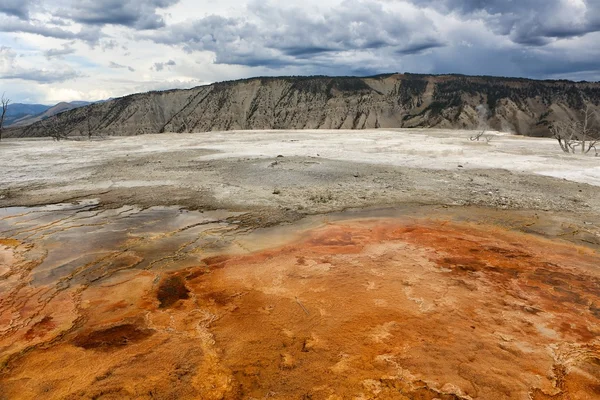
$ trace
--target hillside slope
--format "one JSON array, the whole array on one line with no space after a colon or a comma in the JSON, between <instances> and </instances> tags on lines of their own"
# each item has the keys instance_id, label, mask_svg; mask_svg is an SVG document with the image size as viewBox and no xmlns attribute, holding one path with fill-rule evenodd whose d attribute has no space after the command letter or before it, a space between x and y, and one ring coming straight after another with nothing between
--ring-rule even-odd
<instances>
[{"instance_id":1,"label":"hillside slope","mask_svg":"<svg viewBox=\"0 0 600 400\"><path fill-rule=\"evenodd\" d=\"M5 126L9 126L18 120L25 118L31 117L44 112L52 107L50 106L38 104L14 103L10 103L7 110L4 122Z\"/></svg>"},{"instance_id":2,"label":"hillside slope","mask_svg":"<svg viewBox=\"0 0 600 400\"><path fill-rule=\"evenodd\" d=\"M54 117L61 130L71 135L87 134L88 125L94 134L113 135L133 135L145 133L220 131L238 129L301 129L305 128L346 129L421 127L476 129L486 127L492 129L533 136L549 135L548 126L552 121L576 118L587 103L596 110L600 110L600 83L560 81L539 81L513 78L475 77L456 75L438 75L392 74L364 78L348 77L299 77L257 78L212 84L191 89L137 94L64 112ZM26 127L9 130L8 135L21 137L46 135L44 121Z\"/></svg>"},{"instance_id":3,"label":"hillside slope","mask_svg":"<svg viewBox=\"0 0 600 400\"><path fill-rule=\"evenodd\" d=\"M17 119L11 122L11 126L25 126L30 125L61 113L70 110L80 107L85 106L91 104L88 102L77 101L75 102L61 102L53 106L49 107L42 111L33 115L27 115Z\"/></svg>"}]
</instances>

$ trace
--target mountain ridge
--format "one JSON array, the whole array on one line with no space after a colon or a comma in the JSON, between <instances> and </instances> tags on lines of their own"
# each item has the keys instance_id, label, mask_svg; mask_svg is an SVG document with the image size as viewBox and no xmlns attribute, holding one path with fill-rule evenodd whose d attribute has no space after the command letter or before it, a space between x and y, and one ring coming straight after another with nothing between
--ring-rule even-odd
<instances>
[{"instance_id":1,"label":"mountain ridge","mask_svg":"<svg viewBox=\"0 0 600 400\"><path fill-rule=\"evenodd\" d=\"M435 75L394 73L363 77L296 76L278 77L259 77L220 82L187 89L176 89L133 94L61 113L48 119L65 133L71 135L86 135L89 128L93 134L110 135L133 135L146 133L222 131L240 129L342 129L427 127L457 129L492 129L533 136L549 136L548 128L553 122L577 119L585 106L589 105L596 111L600 110L600 82L556 80L535 80L524 78L473 76L454 74ZM44 121L8 131L9 136L45 136Z\"/></svg>"},{"instance_id":2,"label":"mountain ridge","mask_svg":"<svg viewBox=\"0 0 600 400\"><path fill-rule=\"evenodd\" d=\"M53 106L48 105L31 103L9 103L6 114L4 123L6 127L10 126L16 121L20 119L25 118L39 114L47 110Z\"/></svg>"},{"instance_id":3,"label":"mountain ridge","mask_svg":"<svg viewBox=\"0 0 600 400\"><path fill-rule=\"evenodd\" d=\"M82 101L74 101L70 102L60 102L54 105L31 104L23 103L19 103L9 104L5 121L6 127L24 126L29 125L42 120L53 116L59 113L67 111L76 108L85 106L90 104L90 102Z\"/></svg>"}]
</instances>

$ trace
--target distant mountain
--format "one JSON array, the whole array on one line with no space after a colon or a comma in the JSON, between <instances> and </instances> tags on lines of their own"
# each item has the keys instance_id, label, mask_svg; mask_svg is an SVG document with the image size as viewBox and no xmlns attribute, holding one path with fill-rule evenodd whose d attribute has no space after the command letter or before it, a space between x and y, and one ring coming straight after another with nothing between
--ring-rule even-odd
<instances>
[{"instance_id":1,"label":"distant mountain","mask_svg":"<svg viewBox=\"0 0 600 400\"><path fill-rule=\"evenodd\" d=\"M90 102L80 101L76 101L72 102L62 102L52 106L36 104L25 104L19 103L9 104L6 117L5 118L5 126L27 126L58 114L65 111L91 104Z\"/></svg>"},{"instance_id":2,"label":"distant mountain","mask_svg":"<svg viewBox=\"0 0 600 400\"><path fill-rule=\"evenodd\" d=\"M39 104L10 103L7 109L5 120L5 126L9 126L17 120L36 115L42 113L51 108L51 106Z\"/></svg>"},{"instance_id":3,"label":"distant mountain","mask_svg":"<svg viewBox=\"0 0 600 400\"><path fill-rule=\"evenodd\" d=\"M54 117L54 126L70 135L85 135L89 128L93 134L112 135L134 135L144 133L221 131L239 129L343 129L428 127L454 129L478 129L485 128L533 136L550 136L549 125L557 121L569 121L580 118L582 112L588 104L594 112L600 112L600 82L573 82L564 80L542 81L528 79L454 75L389 74L369 77L267 77L217 83L185 90L175 90L135 94L60 113ZM44 123L36 123L25 127L6 131L8 136L26 137L48 135Z\"/></svg>"},{"instance_id":4,"label":"distant mountain","mask_svg":"<svg viewBox=\"0 0 600 400\"><path fill-rule=\"evenodd\" d=\"M69 103L67 103L76 107L80 107L85 106L91 104L91 102L83 101L73 101Z\"/></svg>"}]
</instances>

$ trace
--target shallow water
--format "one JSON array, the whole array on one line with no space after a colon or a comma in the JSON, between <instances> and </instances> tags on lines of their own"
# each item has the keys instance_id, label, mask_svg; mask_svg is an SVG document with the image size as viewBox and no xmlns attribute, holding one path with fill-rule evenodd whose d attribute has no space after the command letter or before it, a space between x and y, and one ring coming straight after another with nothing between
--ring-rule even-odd
<instances>
[{"instance_id":1,"label":"shallow water","mask_svg":"<svg viewBox=\"0 0 600 400\"><path fill-rule=\"evenodd\" d=\"M193 212L174 207L102 209L94 202L0 210L0 398L305 398L322 399L355 398L441 399L548 398L590 399L600 396L600 256L596 248L597 226L573 230L572 221L546 213L412 206L391 209L357 210L308 217L296 223L251 231L240 228L241 215L225 211Z\"/></svg>"},{"instance_id":2,"label":"shallow water","mask_svg":"<svg viewBox=\"0 0 600 400\"><path fill-rule=\"evenodd\" d=\"M134 206L107 210L97 209L97 203L92 202L82 204L62 205L28 208L8 208L0 211L0 234L33 246L43 255L32 272L30 284L35 286L50 284L67 280L81 284L107 277L121 269L165 269L176 260L178 267L187 262L186 257L226 246L223 238L226 232L236 228L226 221L237 214L223 211L191 212L175 207L155 207L144 209ZM127 255L134 255L128 262L124 261ZM196 258L192 263L197 263L200 258Z\"/></svg>"}]
</instances>

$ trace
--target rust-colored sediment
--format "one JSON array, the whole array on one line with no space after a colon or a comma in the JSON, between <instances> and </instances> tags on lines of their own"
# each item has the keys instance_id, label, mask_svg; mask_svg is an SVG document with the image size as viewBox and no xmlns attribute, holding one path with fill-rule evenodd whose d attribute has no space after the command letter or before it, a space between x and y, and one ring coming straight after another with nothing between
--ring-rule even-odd
<instances>
[{"instance_id":1,"label":"rust-colored sediment","mask_svg":"<svg viewBox=\"0 0 600 400\"><path fill-rule=\"evenodd\" d=\"M5 363L0 378L0 398L79 398L324 399L600 399L600 257L595 250L493 227L460 223L379 219L334 222L308 231L292 244L249 254L211 257L195 266L163 273L151 270L125 269L107 279L52 292L49 287L30 284L26 252L19 253L19 243L3 244L4 259L20 272L5 275L5 279L19 279L20 290L0 295L0 359Z\"/></svg>"}]
</instances>

